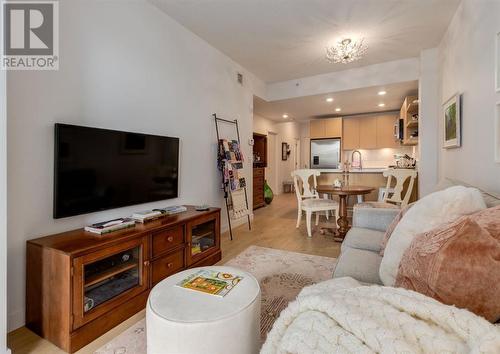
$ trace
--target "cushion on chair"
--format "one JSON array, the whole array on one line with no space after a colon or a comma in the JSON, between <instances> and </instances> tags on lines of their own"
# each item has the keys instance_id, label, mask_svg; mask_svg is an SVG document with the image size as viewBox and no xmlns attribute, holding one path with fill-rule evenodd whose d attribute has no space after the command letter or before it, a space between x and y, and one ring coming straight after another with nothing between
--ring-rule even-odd
<instances>
[{"instance_id":1,"label":"cushion on chair","mask_svg":"<svg viewBox=\"0 0 500 354\"><path fill-rule=\"evenodd\" d=\"M338 203L336 201L325 199L307 199L302 201L302 208L334 208L338 207Z\"/></svg>"},{"instance_id":2,"label":"cushion on chair","mask_svg":"<svg viewBox=\"0 0 500 354\"><path fill-rule=\"evenodd\" d=\"M379 252L381 247L381 243L384 236L384 233L380 231L370 229L354 227L350 229L342 243L341 250L342 251L347 247L358 249L367 250L375 252Z\"/></svg>"},{"instance_id":3,"label":"cushion on chair","mask_svg":"<svg viewBox=\"0 0 500 354\"><path fill-rule=\"evenodd\" d=\"M373 284L382 284L379 275L379 268L382 257L376 252L346 247L340 256L333 275L334 278L347 277L345 276L351 277L361 282Z\"/></svg>"},{"instance_id":4,"label":"cushion on chair","mask_svg":"<svg viewBox=\"0 0 500 354\"><path fill-rule=\"evenodd\" d=\"M391 203L381 202L377 202L373 201L375 202L365 202L354 205L359 208L382 208L395 209L399 209L399 206Z\"/></svg>"}]
</instances>

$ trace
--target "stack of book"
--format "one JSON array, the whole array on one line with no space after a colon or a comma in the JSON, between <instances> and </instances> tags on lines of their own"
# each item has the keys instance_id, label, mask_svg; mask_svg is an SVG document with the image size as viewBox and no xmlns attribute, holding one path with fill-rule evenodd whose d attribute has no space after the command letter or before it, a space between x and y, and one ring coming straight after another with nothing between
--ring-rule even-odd
<instances>
[{"instance_id":1,"label":"stack of book","mask_svg":"<svg viewBox=\"0 0 500 354\"><path fill-rule=\"evenodd\" d=\"M181 213L187 211L187 209L185 206L179 205L180 206L175 206L167 207L163 209L160 210L163 210L167 215L171 215Z\"/></svg>"},{"instance_id":2,"label":"stack of book","mask_svg":"<svg viewBox=\"0 0 500 354\"><path fill-rule=\"evenodd\" d=\"M156 219L166 214L157 209L153 209L155 210L150 210L139 212L133 213L131 217L133 219L138 222L143 223Z\"/></svg>"},{"instance_id":3,"label":"stack of book","mask_svg":"<svg viewBox=\"0 0 500 354\"><path fill-rule=\"evenodd\" d=\"M135 221L130 218L119 218L115 219L98 223L93 224L85 227L85 231L86 231L98 234L104 234L115 231L127 228L135 227Z\"/></svg>"},{"instance_id":4,"label":"stack of book","mask_svg":"<svg viewBox=\"0 0 500 354\"><path fill-rule=\"evenodd\" d=\"M131 218L136 221L142 223L159 218L159 217L176 214L181 213L187 211L187 207L180 205L182 206L172 206L168 207L149 210L138 212L132 214Z\"/></svg>"}]
</instances>

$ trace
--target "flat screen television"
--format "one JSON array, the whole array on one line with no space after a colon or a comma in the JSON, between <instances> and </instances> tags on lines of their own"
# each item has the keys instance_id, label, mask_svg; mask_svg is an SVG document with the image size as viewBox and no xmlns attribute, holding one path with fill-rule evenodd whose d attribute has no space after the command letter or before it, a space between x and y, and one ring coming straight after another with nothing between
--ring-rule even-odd
<instances>
[{"instance_id":1,"label":"flat screen television","mask_svg":"<svg viewBox=\"0 0 500 354\"><path fill-rule=\"evenodd\" d=\"M179 138L127 132L63 124L55 124L55 150L54 203L53 218L60 218L126 206L178 197Z\"/></svg>"}]
</instances>

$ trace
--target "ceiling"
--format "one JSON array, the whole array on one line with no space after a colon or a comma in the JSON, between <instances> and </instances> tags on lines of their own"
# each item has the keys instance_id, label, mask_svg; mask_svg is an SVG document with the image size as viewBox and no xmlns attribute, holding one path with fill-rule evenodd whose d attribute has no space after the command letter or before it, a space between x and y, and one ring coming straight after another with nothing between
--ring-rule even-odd
<instances>
[{"instance_id":1,"label":"ceiling","mask_svg":"<svg viewBox=\"0 0 500 354\"><path fill-rule=\"evenodd\" d=\"M458 5L461 0L149 0L165 13L227 55L266 82L273 82L293 79L405 58L417 57L422 49L434 47L438 45ZM348 64L329 64L325 58L325 46L345 36L356 37L364 37L369 49L364 58L356 62Z\"/></svg>"},{"instance_id":2,"label":"ceiling","mask_svg":"<svg viewBox=\"0 0 500 354\"><path fill-rule=\"evenodd\" d=\"M279 122L294 121L307 121L313 118L318 118L350 115L399 110L406 96L416 94L418 89L418 81L410 81L382 86L378 86L318 95L268 102L258 97L254 96L254 114ZM381 91L386 91L386 95L381 96L377 94ZM333 102L327 102L326 98L333 98ZM385 107L378 107L379 103L384 103ZM284 119L282 114L287 114L288 118ZM341 108L340 112L335 111L336 108Z\"/></svg>"}]
</instances>

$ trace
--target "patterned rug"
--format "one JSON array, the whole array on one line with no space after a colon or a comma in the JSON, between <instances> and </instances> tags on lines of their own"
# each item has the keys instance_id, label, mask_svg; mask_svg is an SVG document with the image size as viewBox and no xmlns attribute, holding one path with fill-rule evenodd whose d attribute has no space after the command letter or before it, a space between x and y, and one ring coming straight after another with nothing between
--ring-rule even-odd
<instances>
[{"instance_id":1,"label":"patterned rug","mask_svg":"<svg viewBox=\"0 0 500 354\"><path fill-rule=\"evenodd\" d=\"M254 275L260 283L261 289L261 340L264 341L266 336L279 314L297 295L303 287L331 278L337 259L255 246L251 246L224 265L240 268ZM145 319L142 319L95 352L95 354L146 354Z\"/></svg>"}]
</instances>

